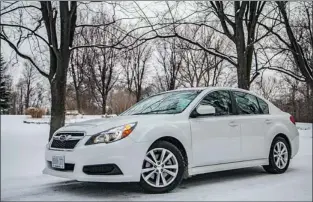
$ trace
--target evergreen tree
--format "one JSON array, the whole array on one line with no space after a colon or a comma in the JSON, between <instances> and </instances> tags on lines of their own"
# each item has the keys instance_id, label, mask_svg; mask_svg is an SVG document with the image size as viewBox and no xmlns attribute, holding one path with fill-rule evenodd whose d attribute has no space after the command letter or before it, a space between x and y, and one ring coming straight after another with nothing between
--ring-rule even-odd
<instances>
[{"instance_id":1,"label":"evergreen tree","mask_svg":"<svg viewBox=\"0 0 313 202\"><path fill-rule=\"evenodd\" d=\"M9 81L8 76L4 73L6 73L6 68L5 63L3 59L2 55L0 55L0 113L3 114L7 114L9 110L10 106L9 100L10 96L9 87Z\"/></svg>"}]
</instances>

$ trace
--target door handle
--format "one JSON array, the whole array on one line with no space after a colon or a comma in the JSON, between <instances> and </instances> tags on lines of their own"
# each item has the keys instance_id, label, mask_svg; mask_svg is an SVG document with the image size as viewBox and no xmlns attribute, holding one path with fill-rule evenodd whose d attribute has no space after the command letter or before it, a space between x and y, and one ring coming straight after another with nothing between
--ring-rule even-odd
<instances>
[{"instance_id":1,"label":"door handle","mask_svg":"<svg viewBox=\"0 0 313 202\"><path fill-rule=\"evenodd\" d=\"M234 127L238 126L238 125L235 121L231 121L230 123L229 121L229 126Z\"/></svg>"},{"instance_id":2,"label":"door handle","mask_svg":"<svg viewBox=\"0 0 313 202\"><path fill-rule=\"evenodd\" d=\"M271 124L273 122L271 120L267 119L265 121L266 124Z\"/></svg>"}]
</instances>

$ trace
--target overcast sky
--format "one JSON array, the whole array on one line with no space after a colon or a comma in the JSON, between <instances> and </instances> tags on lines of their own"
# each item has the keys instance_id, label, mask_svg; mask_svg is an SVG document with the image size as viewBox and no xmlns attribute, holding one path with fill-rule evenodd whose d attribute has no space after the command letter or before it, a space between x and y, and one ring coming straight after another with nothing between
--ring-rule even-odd
<instances>
[{"instance_id":1,"label":"overcast sky","mask_svg":"<svg viewBox=\"0 0 313 202\"><path fill-rule=\"evenodd\" d=\"M159 13L161 14L169 10L165 2L139 1L135 3L133 2L117 2L123 5L121 8L117 6L117 15L121 17L134 17L143 16L143 13L136 6L137 3L142 10L143 10L145 15L149 17L153 17ZM23 69L22 65L25 60L19 58L19 63L10 63L14 65L10 68L10 72L13 76L15 83L18 80ZM1 51L3 55L5 61L16 61L12 60L16 54L14 52L7 44L6 42L1 41ZM178 9L176 13L172 13L177 16L185 16L195 8L189 7L189 2L185 3L183 2L179 4L181 9ZM36 54L32 54L33 49L28 42L24 42L20 48L21 52L36 56L36 58L40 60L40 57L44 57L41 53L41 55ZM93 3L90 8L95 10L99 8L99 3ZM1 19L2 22L12 18L9 14ZM27 4L36 4L40 7L39 2L31 2L27 1L22 3ZM39 33L46 38L46 34L43 28ZM29 20L29 23L26 17L23 23L26 25L33 21ZM135 21L133 21L129 20L126 22L131 23ZM170 2L170 6L175 3L176 2ZM45 44L41 47L47 48ZM268 72L265 74L273 74ZM45 79L44 80L45 82L49 82ZM36 14L40 16L40 13ZM5 5L2 4L1 7ZM34 24L30 26L35 26ZM31 15L33 16L33 14L28 14Z\"/></svg>"}]
</instances>

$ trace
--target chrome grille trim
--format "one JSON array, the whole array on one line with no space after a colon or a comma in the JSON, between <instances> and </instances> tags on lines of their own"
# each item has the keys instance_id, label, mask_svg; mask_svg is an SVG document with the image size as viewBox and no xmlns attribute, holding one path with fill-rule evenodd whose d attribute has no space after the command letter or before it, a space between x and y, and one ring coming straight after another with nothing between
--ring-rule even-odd
<instances>
[{"instance_id":1,"label":"chrome grille trim","mask_svg":"<svg viewBox=\"0 0 313 202\"><path fill-rule=\"evenodd\" d=\"M65 131L63 132L59 132L53 135L53 136L49 144L49 149L51 150L66 151L70 151L74 149L80 141L82 139L85 137L85 132L79 131ZM65 144L67 143L65 142L71 142L75 140L77 140L76 144L73 145L75 146L68 148L64 148L70 145ZM51 146L55 143L56 145L60 145L60 147L53 147Z\"/></svg>"}]
</instances>

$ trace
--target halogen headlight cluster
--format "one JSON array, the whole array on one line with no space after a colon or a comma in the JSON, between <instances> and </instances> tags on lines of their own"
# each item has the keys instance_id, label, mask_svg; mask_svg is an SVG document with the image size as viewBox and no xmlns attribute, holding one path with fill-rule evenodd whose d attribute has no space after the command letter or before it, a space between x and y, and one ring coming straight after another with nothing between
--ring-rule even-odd
<instances>
[{"instance_id":1,"label":"halogen headlight cluster","mask_svg":"<svg viewBox=\"0 0 313 202\"><path fill-rule=\"evenodd\" d=\"M116 127L102 132L92 136L86 143L86 145L96 144L101 143L109 143L117 141L126 137L133 131L137 123L132 123L128 124Z\"/></svg>"}]
</instances>

